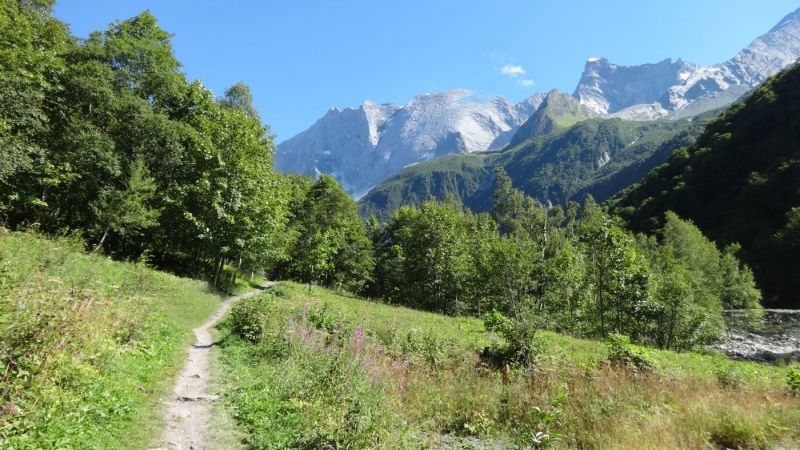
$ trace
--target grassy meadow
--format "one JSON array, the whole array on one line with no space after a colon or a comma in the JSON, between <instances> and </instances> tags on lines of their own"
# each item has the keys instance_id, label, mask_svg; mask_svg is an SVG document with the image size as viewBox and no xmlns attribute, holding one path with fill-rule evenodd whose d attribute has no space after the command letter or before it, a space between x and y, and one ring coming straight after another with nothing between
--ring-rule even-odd
<instances>
[{"instance_id":1,"label":"grassy meadow","mask_svg":"<svg viewBox=\"0 0 800 450\"><path fill-rule=\"evenodd\" d=\"M247 448L603 448L795 448L800 442L800 397L791 394L786 380L791 368L732 361L718 354L680 353L631 347L626 350L646 356L653 368L625 366L610 363L608 346L602 342L576 339L545 331L537 333L535 359L532 369L495 367L478 357L481 349L499 344L500 338L486 331L479 319L445 316L372 302L315 287L285 282L266 293L239 303L220 327L219 378L223 379L224 407L242 434Z\"/></svg>"},{"instance_id":2,"label":"grassy meadow","mask_svg":"<svg viewBox=\"0 0 800 450\"><path fill-rule=\"evenodd\" d=\"M9 232L0 227L0 408L0 449L143 448L156 444L162 428L162 400L172 387L172 379L183 362L184 350L192 338L191 329L204 321L219 304L220 297L209 290L206 283L177 277L149 269L146 265L111 261L107 256L86 255L81 240L44 238L33 233Z\"/></svg>"}]
</instances>

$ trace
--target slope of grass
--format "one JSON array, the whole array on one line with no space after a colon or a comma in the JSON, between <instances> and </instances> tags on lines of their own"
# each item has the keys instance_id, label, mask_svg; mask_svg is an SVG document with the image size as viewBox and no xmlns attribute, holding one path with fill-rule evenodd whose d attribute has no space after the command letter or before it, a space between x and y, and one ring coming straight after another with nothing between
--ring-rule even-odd
<instances>
[{"instance_id":1,"label":"slope of grass","mask_svg":"<svg viewBox=\"0 0 800 450\"><path fill-rule=\"evenodd\" d=\"M633 370L610 365L605 344L543 331L537 335L537 354L533 368L500 370L479 359L478 350L500 339L484 330L482 322L473 318L453 318L391 306L292 283L281 283L270 292L239 304L222 325L221 369L225 371L225 405L244 433L248 448L399 448L479 448L491 445L506 448L731 448L796 447L800 441L800 399L790 393L786 385L787 368L732 361L718 355L643 350L656 366L654 370Z\"/></svg>"},{"instance_id":2,"label":"slope of grass","mask_svg":"<svg viewBox=\"0 0 800 450\"><path fill-rule=\"evenodd\" d=\"M142 264L115 262L103 256L84 254L81 242L67 239L47 239L31 233L10 233L0 228L0 407L0 447L19 449L108 448L142 448L156 443L161 427L161 400L171 387L173 377L183 361L183 350L191 338L191 328L203 322L219 303L219 296L209 291L203 282L184 279L151 270Z\"/></svg>"}]
</instances>

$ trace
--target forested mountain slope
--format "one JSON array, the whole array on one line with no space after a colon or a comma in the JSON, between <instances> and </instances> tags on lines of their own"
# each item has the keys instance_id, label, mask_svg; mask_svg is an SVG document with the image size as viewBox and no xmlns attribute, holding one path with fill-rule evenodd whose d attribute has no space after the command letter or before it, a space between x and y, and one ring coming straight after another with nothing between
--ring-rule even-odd
<instances>
[{"instance_id":1,"label":"forested mountain slope","mask_svg":"<svg viewBox=\"0 0 800 450\"><path fill-rule=\"evenodd\" d=\"M360 202L362 215L374 214L380 218L386 218L402 204L418 205L428 198L444 199L450 195L474 210L485 211L491 209L495 170L499 168L506 170L516 186L524 192L545 204L563 204L570 200L581 200L589 193L601 202L639 179L660 163L676 148L690 144L694 136L701 132L703 120L640 122L594 118L564 128L555 126L551 131L503 151L450 156L407 168L369 192ZM529 120L536 120L536 115Z\"/></svg>"},{"instance_id":2,"label":"forested mountain slope","mask_svg":"<svg viewBox=\"0 0 800 450\"><path fill-rule=\"evenodd\" d=\"M652 173L639 185L620 195L614 202L616 211L625 217L634 229L646 231L656 229L665 211L670 210L692 220L712 239L721 245L736 242L742 244L742 257L752 266L768 303L790 307L800 307L800 280L797 276L800 266L800 149L800 67L795 66L768 80L744 101L735 105L710 124L694 145L671 156L667 162Z\"/></svg>"}]
</instances>

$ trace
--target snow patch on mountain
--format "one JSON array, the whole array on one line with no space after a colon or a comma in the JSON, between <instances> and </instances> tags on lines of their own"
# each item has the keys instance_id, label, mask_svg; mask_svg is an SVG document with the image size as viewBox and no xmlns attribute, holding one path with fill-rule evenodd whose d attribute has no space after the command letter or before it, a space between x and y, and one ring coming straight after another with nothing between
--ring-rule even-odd
<instances>
[{"instance_id":1,"label":"snow patch on mountain","mask_svg":"<svg viewBox=\"0 0 800 450\"><path fill-rule=\"evenodd\" d=\"M276 156L276 167L281 170L312 175L317 172L335 174L337 178L350 193L356 195L377 184L406 166L452 153L481 151L506 144L518 127L528 119L543 101L545 95L537 94L515 104L502 97L479 95L467 90L454 90L445 92L419 95L405 105L383 104L366 101L358 108L332 109L307 130L280 144Z\"/></svg>"}]
</instances>

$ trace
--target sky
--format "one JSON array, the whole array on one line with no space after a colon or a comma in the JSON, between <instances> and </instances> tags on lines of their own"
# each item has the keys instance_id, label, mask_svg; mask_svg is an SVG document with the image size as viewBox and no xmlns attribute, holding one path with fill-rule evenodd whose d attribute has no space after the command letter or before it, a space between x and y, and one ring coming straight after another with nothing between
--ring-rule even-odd
<instances>
[{"instance_id":1,"label":"sky","mask_svg":"<svg viewBox=\"0 0 800 450\"><path fill-rule=\"evenodd\" d=\"M467 0L227 0L57 0L54 15L71 26L73 34L84 38L92 31L106 28L108 24L150 9L164 29L174 34L172 45L189 79L199 79L217 95L239 80L251 85L257 110L280 142L306 129L332 107L357 106L365 101L404 103L419 94L459 88L502 95L516 102L534 93L554 89L573 93L588 57L605 57L619 65L632 65L678 58L701 64L722 63L778 23L783 16L800 7L800 0L497 0L493 1Z\"/></svg>"}]
</instances>

